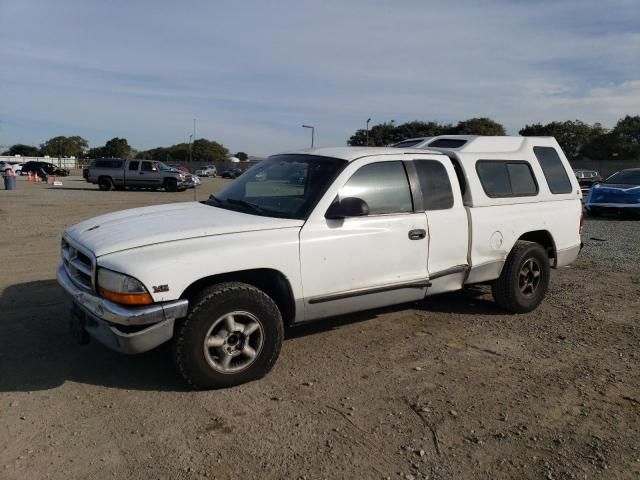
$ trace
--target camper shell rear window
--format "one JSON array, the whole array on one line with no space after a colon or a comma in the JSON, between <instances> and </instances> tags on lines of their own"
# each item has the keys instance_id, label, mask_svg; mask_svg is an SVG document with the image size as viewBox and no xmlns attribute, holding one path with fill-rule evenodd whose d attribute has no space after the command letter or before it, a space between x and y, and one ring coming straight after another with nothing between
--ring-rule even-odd
<instances>
[{"instance_id":1,"label":"camper shell rear window","mask_svg":"<svg viewBox=\"0 0 640 480\"><path fill-rule=\"evenodd\" d=\"M565 168L555 148L551 147L543 147L537 146L533 148L534 153L540 164L550 190L554 194L564 194L572 192L572 185Z\"/></svg>"}]
</instances>

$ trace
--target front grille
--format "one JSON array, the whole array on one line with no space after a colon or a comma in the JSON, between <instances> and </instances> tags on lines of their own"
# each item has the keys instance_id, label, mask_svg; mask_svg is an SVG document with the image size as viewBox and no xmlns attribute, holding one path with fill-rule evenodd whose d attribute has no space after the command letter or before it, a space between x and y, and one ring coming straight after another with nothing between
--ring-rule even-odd
<instances>
[{"instance_id":1,"label":"front grille","mask_svg":"<svg viewBox=\"0 0 640 480\"><path fill-rule=\"evenodd\" d=\"M95 265L91 255L87 252L81 250L81 247L63 238L61 245L62 256L64 267L71 279L78 287L91 291L93 290L93 280Z\"/></svg>"}]
</instances>

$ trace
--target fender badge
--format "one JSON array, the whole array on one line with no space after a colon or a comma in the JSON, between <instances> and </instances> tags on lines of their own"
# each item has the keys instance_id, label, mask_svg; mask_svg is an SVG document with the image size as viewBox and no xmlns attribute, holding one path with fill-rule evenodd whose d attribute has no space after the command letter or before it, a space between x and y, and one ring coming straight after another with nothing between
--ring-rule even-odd
<instances>
[{"instance_id":1,"label":"fender badge","mask_svg":"<svg viewBox=\"0 0 640 480\"><path fill-rule=\"evenodd\" d=\"M166 285L152 286L154 294L155 293L169 292L169 286L165 284Z\"/></svg>"}]
</instances>

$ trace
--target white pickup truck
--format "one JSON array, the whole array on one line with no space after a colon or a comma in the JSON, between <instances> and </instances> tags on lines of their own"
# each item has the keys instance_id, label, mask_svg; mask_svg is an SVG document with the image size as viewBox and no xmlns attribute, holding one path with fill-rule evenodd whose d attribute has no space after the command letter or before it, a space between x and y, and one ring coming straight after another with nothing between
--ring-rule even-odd
<instances>
[{"instance_id":1,"label":"white pickup truck","mask_svg":"<svg viewBox=\"0 0 640 480\"><path fill-rule=\"evenodd\" d=\"M554 138L437 136L425 149L372 148L319 148L271 156L203 203L180 203L127 210L89 219L65 230L62 240L62 262L57 273L58 281L72 298L72 324L82 343L92 337L121 353L142 353L171 340L177 368L193 388L214 388L238 384L265 376L277 359L283 339L283 327L351 312L413 301L480 283L490 283L496 303L512 312L530 312L545 298L551 270L574 262L581 248L582 209L580 188L563 153Z\"/></svg>"}]
</instances>

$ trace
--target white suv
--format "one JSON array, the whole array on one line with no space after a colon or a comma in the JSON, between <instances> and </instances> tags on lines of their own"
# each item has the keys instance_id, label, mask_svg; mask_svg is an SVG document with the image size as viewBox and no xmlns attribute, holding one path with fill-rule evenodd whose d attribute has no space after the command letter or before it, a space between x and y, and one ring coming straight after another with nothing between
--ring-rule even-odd
<instances>
[{"instance_id":1,"label":"white suv","mask_svg":"<svg viewBox=\"0 0 640 480\"><path fill-rule=\"evenodd\" d=\"M216 167L212 165L207 165L209 166L201 167L202 168L196 170L196 174L197 176L201 176L210 177L210 176L217 177L217 171Z\"/></svg>"}]
</instances>

